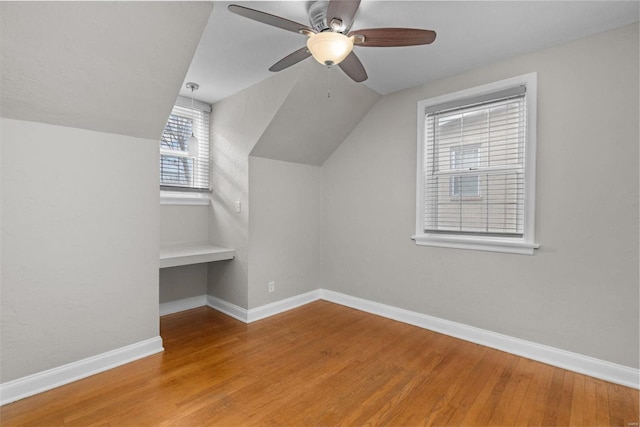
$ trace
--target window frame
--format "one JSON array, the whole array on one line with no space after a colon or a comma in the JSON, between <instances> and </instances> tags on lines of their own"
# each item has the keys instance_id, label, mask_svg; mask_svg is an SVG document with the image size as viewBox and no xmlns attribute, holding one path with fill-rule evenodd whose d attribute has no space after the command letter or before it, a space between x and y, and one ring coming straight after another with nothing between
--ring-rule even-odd
<instances>
[{"instance_id":1,"label":"window frame","mask_svg":"<svg viewBox=\"0 0 640 427\"><path fill-rule=\"evenodd\" d=\"M208 148L209 159L208 159L209 189L195 188L177 186L160 184L160 201L161 205L207 205L210 203L211 183L211 152L210 131L209 127L210 117L204 120L203 116L203 122L206 126L206 132L209 139L205 142L199 139L200 146L206 144ZM160 143L159 157L165 156L190 158L187 151L164 149ZM191 99L179 96L171 110L170 114L175 114L181 117L183 115L175 113L176 106L185 109L191 109ZM193 100L193 110L207 117L211 112L211 106L202 102Z\"/></svg>"},{"instance_id":2,"label":"window frame","mask_svg":"<svg viewBox=\"0 0 640 427\"><path fill-rule=\"evenodd\" d=\"M535 249L539 248L539 244L535 243L535 194L537 99L537 72L527 74L419 101L417 105L417 153L416 188L416 233L412 238L417 245L508 253L532 255ZM501 237L493 236L449 234L445 232L431 233L425 231L425 214L426 210L424 193L425 189L425 166L424 162L426 109L433 106L452 102L464 104L467 100L472 104L472 99L485 96L495 94L501 91L523 85L526 86L525 104L527 113L526 117L524 222L522 237Z\"/></svg>"},{"instance_id":3,"label":"window frame","mask_svg":"<svg viewBox=\"0 0 640 427\"><path fill-rule=\"evenodd\" d=\"M481 200L482 198L480 176L478 175L468 175L464 176L460 175L453 175L449 177L449 196L450 200L472 200ZM457 168L458 157L461 157L460 162L465 163L464 153L475 151L476 163L476 168L480 166L481 152L480 144L473 143L460 146L451 147L449 156L450 160L450 170L456 170ZM462 188L463 188L462 182L464 177L473 177L476 181L476 190L475 194L463 194ZM456 184L456 178L459 178L459 194L455 194ZM455 154L460 151L460 155Z\"/></svg>"},{"instance_id":4,"label":"window frame","mask_svg":"<svg viewBox=\"0 0 640 427\"><path fill-rule=\"evenodd\" d=\"M182 186L180 185L171 185L162 182L163 158L173 158L190 164L191 173L193 174L196 166L196 158L189 156L188 147L186 151L178 150L173 150L160 147L160 165L161 191L171 191L194 192L203 192L204 190L199 188Z\"/></svg>"}]
</instances>

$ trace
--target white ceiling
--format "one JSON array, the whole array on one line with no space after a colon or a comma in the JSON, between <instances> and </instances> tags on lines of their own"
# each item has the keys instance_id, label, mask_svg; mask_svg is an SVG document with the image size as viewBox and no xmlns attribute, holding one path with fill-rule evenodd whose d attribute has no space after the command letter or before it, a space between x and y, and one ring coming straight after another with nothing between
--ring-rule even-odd
<instances>
[{"instance_id":1,"label":"white ceiling","mask_svg":"<svg viewBox=\"0 0 640 427\"><path fill-rule=\"evenodd\" d=\"M426 46L387 48L356 47L355 49L370 77L363 84L381 94L385 94L470 70L499 60L551 46L638 21L640 12L639 1L385 1L363 0L352 29L380 27L407 27L432 29L438 33L434 44ZM194 98L210 103L214 103L271 76L268 68L283 57L306 44L306 37L238 16L227 10L228 4L238 4L307 24L308 1L247 1L228 2L216 1L211 15L185 80L200 83L200 88ZM181 94L187 96L191 95L182 85Z\"/></svg>"}]
</instances>

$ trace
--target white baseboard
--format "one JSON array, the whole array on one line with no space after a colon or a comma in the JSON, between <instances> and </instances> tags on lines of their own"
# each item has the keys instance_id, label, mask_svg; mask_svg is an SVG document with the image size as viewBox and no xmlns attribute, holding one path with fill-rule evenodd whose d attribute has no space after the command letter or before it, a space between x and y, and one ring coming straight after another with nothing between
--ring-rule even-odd
<instances>
[{"instance_id":1,"label":"white baseboard","mask_svg":"<svg viewBox=\"0 0 640 427\"><path fill-rule=\"evenodd\" d=\"M160 336L153 338L94 356L31 375L0 384L0 405L2 405L58 387L63 385L119 366L163 351L162 340Z\"/></svg>"},{"instance_id":2,"label":"white baseboard","mask_svg":"<svg viewBox=\"0 0 640 427\"><path fill-rule=\"evenodd\" d=\"M247 323L248 315L248 311L243 308L223 300L207 294L207 306L208 306L214 309L238 320L242 322Z\"/></svg>"},{"instance_id":3,"label":"white baseboard","mask_svg":"<svg viewBox=\"0 0 640 427\"><path fill-rule=\"evenodd\" d=\"M214 309L230 316L245 323L251 323L292 309L320 299L320 294L321 290L315 290L299 295L295 296L254 308L248 310L215 297L207 295L207 305Z\"/></svg>"},{"instance_id":4,"label":"white baseboard","mask_svg":"<svg viewBox=\"0 0 640 427\"><path fill-rule=\"evenodd\" d=\"M451 336L565 369L626 386L640 389L640 370L560 349L528 341L455 322L351 296L337 292L321 289L319 298L335 303Z\"/></svg>"},{"instance_id":5,"label":"white baseboard","mask_svg":"<svg viewBox=\"0 0 640 427\"><path fill-rule=\"evenodd\" d=\"M306 293L268 304L248 310L247 323L249 323L275 315L298 307L320 299L321 290L315 290Z\"/></svg>"},{"instance_id":6,"label":"white baseboard","mask_svg":"<svg viewBox=\"0 0 640 427\"><path fill-rule=\"evenodd\" d=\"M202 307L207 305L207 295L202 295L194 297L163 303L161 303L159 307L159 312L160 316L162 316L195 308Z\"/></svg>"}]
</instances>

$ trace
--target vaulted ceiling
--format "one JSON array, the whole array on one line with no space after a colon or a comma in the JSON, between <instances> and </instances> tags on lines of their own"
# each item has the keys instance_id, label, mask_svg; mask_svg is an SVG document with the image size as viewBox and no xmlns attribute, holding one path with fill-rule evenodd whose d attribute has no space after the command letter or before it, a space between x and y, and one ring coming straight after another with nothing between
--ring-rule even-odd
<instances>
[{"instance_id":1,"label":"vaulted ceiling","mask_svg":"<svg viewBox=\"0 0 640 427\"><path fill-rule=\"evenodd\" d=\"M355 47L356 51L370 76L363 84L378 93L385 94L463 72L520 54L533 51L638 21L640 3L635 1L392 1L362 0L353 29L379 27L407 27L432 29L438 34L435 43L425 46L389 48ZM217 1L197 50L186 79L201 84L196 97L211 104L269 77L268 68L283 57L305 45L306 37L241 17L228 11L229 2ZM309 22L307 11L312 1L238 1L234 3L284 17L305 24ZM293 67L303 67L305 63L315 61L310 58ZM189 95L183 84L182 95Z\"/></svg>"},{"instance_id":2,"label":"vaulted ceiling","mask_svg":"<svg viewBox=\"0 0 640 427\"><path fill-rule=\"evenodd\" d=\"M0 69L1 73L0 94L1 116L10 118L147 138L159 139L212 8L209 2L0 2Z\"/></svg>"},{"instance_id":3,"label":"vaulted ceiling","mask_svg":"<svg viewBox=\"0 0 640 427\"><path fill-rule=\"evenodd\" d=\"M325 161L350 133L378 99L380 95L365 86L356 84L337 69L328 70L309 62L284 71L288 79L294 82L289 92L252 150L251 155L279 160L320 166ZM269 84L267 79L260 85Z\"/></svg>"},{"instance_id":4,"label":"vaulted ceiling","mask_svg":"<svg viewBox=\"0 0 640 427\"><path fill-rule=\"evenodd\" d=\"M188 80L200 83L196 98L211 104L272 76L267 67L305 44L305 37L229 13L226 2L31 2L0 2L1 83L0 96L1 116L155 139L159 138L177 93L190 96L184 85ZM363 0L353 28L382 27L409 27L434 29L438 35L433 45L398 48L355 48L370 76L363 85L348 80L338 68L328 71L310 58L287 70L297 81L255 147L253 155L320 165L372 105L378 95L422 84L520 54L638 21L639 1L383 1ZM310 3L302 1L258 1L237 3L305 23ZM333 98L326 99L326 88L333 88Z\"/></svg>"}]
</instances>

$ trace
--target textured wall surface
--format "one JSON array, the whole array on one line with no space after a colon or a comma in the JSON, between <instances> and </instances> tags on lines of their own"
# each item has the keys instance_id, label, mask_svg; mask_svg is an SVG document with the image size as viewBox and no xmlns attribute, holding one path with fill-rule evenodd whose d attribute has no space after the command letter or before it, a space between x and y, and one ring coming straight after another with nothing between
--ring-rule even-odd
<instances>
[{"instance_id":1,"label":"textured wall surface","mask_svg":"<svg viewBox=\"0 0 640 427\"><path fill-rule=\"evenodd\" d=\"M158 336L158 230L159 226L158 161L157 141L9 119L1 119L2 228L1 251L2 276L1 297L1 383Z\"/></svg>"},{"instance_id":2,"label":"textured wall surface","mask_svg":"<svg viewBox=\"0 0 640 427\"><path fill-rule=\"evenodd\" d=\"M233 261L209 263L208 294L244 308L248 308L249 230L249 154L285 99L298 77L289 73L280 73L271 78L213 105L210 122L212 139L212 185L215 190L212 195L212 207L209 222L210 241L220 246L236 249L236 257ZM240 214L235 212L235 202L240 202L242 207Z\"/></svg>"},{"instance_id":3,"label":"textured wall surface","mask_svg":"<svg viewBox=\"0 0 640 427\"><path fill-rule=\"evenodd\" d=\"M249 197L251 209L249 221L249 309L279 300L308 292L322 287L319 278L321 266L320 260L321 248L320 222L321 218L321 168L313 166L267 159L253 157L249 158ZM268 293L268 281L275 281L275 292Z\"/></svg>"},{"instance_id":4,"label":"textured wall surface","mask_svg":"<svg viewBox=\"0 0 640 427\"><path fill-rule=\"evenodd\" d=\"M495 64L491 66L383 97L323 166L323 287L341 292L637 368L639 356L638 149L639 85L638 28L636 24ZM515 255L417 246L409 239L415 230L416 101L532 72L538 72L538 130L536 236L541 248L532 256Z\"/></svg>"},{"instance_id":5,"label":"textured wall surface","mask_svg":"<svg viewBox=\"0 0 640 427\"><path fill-rule=\"evenodd\" d=\"M208 223L210 206L160 205L160 245L163 246L199 242L207 242L209 238L208 231Z\"/></svg>"},{"instance_id":6,"label":"textured wall surface","mask_svg":"<svg viewBox=\"0 0 640 427\"><path fill-rule=\"evenodd\" d=\"M200 242L208 242L209 238L208 225L210 205L206 206L160 205L160 246L176 245ZM202 264L191 265L160 269L159 277L160 283L160 303L163 303L207 294L207 264Z\"/></svg>"},{"instance_id":7,"label":"textured wall surface","mask_svg":"<svg viewBox=\"0 0 640 427\"><path fill-rule=\"evenodd\" d=\"M207 264L202 263L198 264L188 265L160 269L159 282L159 302L164 303L189 298L201 296L207 294Z\"/></svg>"}]
</instances>

